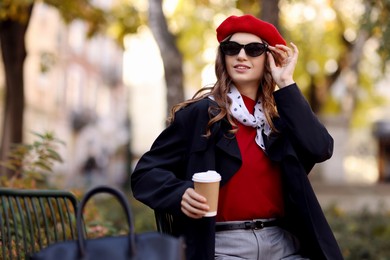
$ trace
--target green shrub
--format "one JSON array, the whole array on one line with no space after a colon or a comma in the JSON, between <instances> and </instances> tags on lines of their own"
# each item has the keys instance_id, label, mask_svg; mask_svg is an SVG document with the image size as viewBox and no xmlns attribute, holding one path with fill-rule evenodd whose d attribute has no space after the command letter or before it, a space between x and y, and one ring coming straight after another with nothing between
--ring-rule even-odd
<instances>
[{"instance_id":1,"label":"green shrub","mask_svg":"<svg viewBox=\"0 0 390 260\"><path fill-rule=\"evenodd\" d=\"M12 172L11 176L1 176L0 183L1 186L17 188L19 187L26 188L36 188L37 183L41 184L41 186L48 186L47 179L49 173L51 175L54 164L63 161L57 150L59 144L64 145L64 143L60 140L51 132L47 132L42 134L34 132L33 133L37 139L31 144L13 144L7 157L7 160L0 162L0 166L7 168L8 170Z\"/></svg>"},{"instance_id":2,"label":"green shrub","mask_svg":"<svg viewBox=\"0 0 390 260\"><path fill-rule=\"evenodd\" d=\"M346 213L336 206L334 206L324 211L342 251L345 260L357 260L361 259L368 260L383 260L390 259L390 212L371 212L367 210L363 210L359 212Z\"/></svg>"},{"instance_id":3,"label":"green shrub","mask_svg":"<svg viewBox=\"0 0 390 260\"><path fill-rule=\"evenodd\" d=\"M114 198L110 196L104 196L104 195L91 200L86 206L84 211L85 221L87 228L88 237L98 237L103 235L106 236L122 234L127 234L129 231L125 213L119 202ZM148 231L155 231L156 229L153 211L149 208L134 199L130 194L129 198L130 206L132 213L133 221L136 233L140 233Z\"/></svg>"}]
</instances>

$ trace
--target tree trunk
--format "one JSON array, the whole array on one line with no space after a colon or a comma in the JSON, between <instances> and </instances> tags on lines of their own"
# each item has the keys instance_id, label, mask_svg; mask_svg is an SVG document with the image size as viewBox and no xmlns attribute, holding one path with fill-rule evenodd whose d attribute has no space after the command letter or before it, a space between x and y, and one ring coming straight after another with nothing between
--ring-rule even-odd
<instances>
[{"instance_id":1,"label":"tree trunk","mask_svg":"<svg viewBox=\"0 0 390 260\"><path fill-rule=\"evenodd\" d=\"M359 64L362 58L363 54L363 49L366 42L370 35L365 29L360 29L357 35L358 35L354 43L350 48L348 52L345 53L344 62L340 67L341 71L335 81L336 82L342 82L345 89L343 99L341 100L341 104L342 112L348 120L350 120L356 107L359 81Z\"/></svg>"},{"instance_id":2,"label":"tree trunk","mask_svg":"<svg viewBox=\"0 0 390 260\"><path fill-rule=\"evenodd\" d=\"M0 160L6 160L11 144L16 143L21 143L23 140L23 123L24 101L24 72L23 68L26 55L25 36L28 25L29 19L26 23L10 20L3 20L0 24L0 38L1 50L5 72L5 89L4 112L2 129L2 133L0 153ZM33 5L29 5L29 15L31 15ZM0 174L4 175L7 171L2 168Z\"/></svg>"},{"instance_id":3,"label":"tree trunk","mask_svg":"<svg viewBox=\"0 0 390 260\"><path fill-rule=\"evenodd\" d=\"M159 47L163 62L165 75L165 80L167 88L167 115L172 107L172 106L184 100L183 77L182 62L182 56L177 47L174 37L169 31L166 19L163 13L162 4L162 0L149 0L149 25L156 41Z\"/></svg>"},{"instance_id":4,"label":"tree trunk","mask_svg":"<svg viewBox=\"0 0 390 260\"><path fill-rule=\"evenodd\" d=\"M260 0L261 11L260 12L260 18L263 20L268 22L272 24L277 28L280 29L279 26L279 0Z\"/></svg>"}]
</instances>

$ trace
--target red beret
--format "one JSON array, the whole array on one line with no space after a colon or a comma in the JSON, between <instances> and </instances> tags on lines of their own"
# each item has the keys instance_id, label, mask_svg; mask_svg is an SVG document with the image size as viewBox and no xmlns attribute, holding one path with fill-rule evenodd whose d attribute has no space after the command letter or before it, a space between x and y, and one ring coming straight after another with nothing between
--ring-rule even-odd
<instances>
[{"instance_id":1,"label":"red beret","mask_svg":"<svg viewBox=\"0 0 390 260\"><path fill-rule=\"evenodd\" d=\"M237 32L244 32L253 34L257 36L266 41L269 45L274 46L277 44L281 44L286 45L285 41L274 25L267 22L261 20L251 15L245 15L241 16L230 16L222 22L216 30L217 34L217 39L219 43L229 36Z\"/></svg>"}]
</instances>

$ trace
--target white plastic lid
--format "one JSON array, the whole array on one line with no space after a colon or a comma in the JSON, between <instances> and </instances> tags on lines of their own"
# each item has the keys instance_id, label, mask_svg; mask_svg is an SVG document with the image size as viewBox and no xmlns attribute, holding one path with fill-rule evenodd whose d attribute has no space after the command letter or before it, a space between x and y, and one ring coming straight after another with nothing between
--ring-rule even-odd
<instances>
[{"instance_id":1,"label":"white plastic lid","mask_svg":"<svg viewBox=\"0 0 390 260\"><path fill-rule=\"evenodd\" d=\"M206 171L208 172L203 172L197 173L193 175L192 180L196 182L206 182L204 183L211 182L219 182L221 179L221 175L217 173L218 172L211 170Z\"/></svg>"}]
</instances>

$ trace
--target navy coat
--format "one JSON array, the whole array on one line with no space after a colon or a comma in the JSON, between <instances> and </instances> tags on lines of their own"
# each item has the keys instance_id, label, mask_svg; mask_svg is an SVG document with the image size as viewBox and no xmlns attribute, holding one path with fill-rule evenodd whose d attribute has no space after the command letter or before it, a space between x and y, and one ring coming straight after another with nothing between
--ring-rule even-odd
<instances>
[{"instance_id":1,"label":"navy coat","mask_svg":"<svg viewBox=\"0 0 390 260\"><path fill-rule=\"evenodd\" d=\"M193 186L191 179L194 173L214 169L222 175L221 185L225 184L237 171L241 165L241 157L237 142L234 135L227 133L232 127L225 118L212 127L212 135L209 139L202 136L205 132L206 126L210 118L208 111L209 106L216 106L215 102L206 98L190 105L177 112L174 122L165 129L154 142L150 150L143 155L137 164L131 178L131 184L134 197L157 211L163 211L172 214L174 219L174 234L184 236L186 240L186 254L188 260L214 259L215 237L215 217L202 218L197 220L186 217L181 211L181 199L186 189ZM337 260L343 258L337 243L320 207L307 175L315 164L329 159L333 152L333 139L314 114L295 83L294 84L274 92L274 97L280 117L274 119L275 126L279 131L265 138L266 151L270 159L279 163L281 167L285 206L285 217L283 221L283 227L291 232L301 240L301 254L314 260L325 259Z\"/></svg>"}]
</instances>

